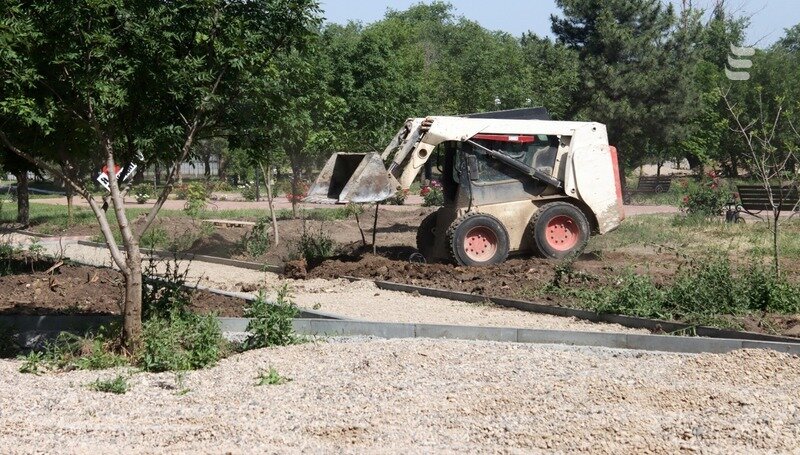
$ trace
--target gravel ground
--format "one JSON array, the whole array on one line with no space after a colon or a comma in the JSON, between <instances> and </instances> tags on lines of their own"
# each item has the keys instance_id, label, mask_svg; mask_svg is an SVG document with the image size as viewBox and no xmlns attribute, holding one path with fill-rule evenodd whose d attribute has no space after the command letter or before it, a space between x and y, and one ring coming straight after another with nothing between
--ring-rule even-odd
<instances>
[{"instance_id":1,"label":"gravel ground","mask_svg":"<svg viewBox=\"0 0 800 455\"><path fill-rule=\"evenodd\" d=\"M202 262L192 262L190 266L189 282L217 289L235 291L263 288L272 296L276 287L288 282L293 290L294 300L298 306L337 314L355 319L384 322L399 322L480 326L490 326L621 333L650 333L643 329L630 329L617 324L592 323L572 318L530 313L489 304L473 304L400 292L380 290L371 282L350 282L346 280L287 280L276 274ZM75 244L63 244L49 241L41 243L49 253L58 256L63 248L63 254L78 262L101 266L111 266L111 257L105 249ZM30 239L26 236L15 234L11 241L24 244Z\"/></svg>"},{"instance_id":2,"label":"gravel ground","mask_svg":"<svg viewBox=\"0 0 800 455\"><path fill-rule=\"evenodd\" d=\"M797 453L800 441L800 358L768 351L739 351L723 355L676 355L606 349L438 340L370 340L361 338L344 342L322 342L254 351L228 358L212 369L187 373L180 388L173 374L134 373L125 369L95 372L77 371L39 376L18 374L19 360L0 361L0 445L3 453L266 453L473 453L587 452L598 453L672 453L690 451L709 453ZM111 378L120 372L130 375L131 390L123 396L91 391L86 385L98 378ZM271 367L292 380L284 384L255 386L257 374Z\"/></svg>"}]
</instances>

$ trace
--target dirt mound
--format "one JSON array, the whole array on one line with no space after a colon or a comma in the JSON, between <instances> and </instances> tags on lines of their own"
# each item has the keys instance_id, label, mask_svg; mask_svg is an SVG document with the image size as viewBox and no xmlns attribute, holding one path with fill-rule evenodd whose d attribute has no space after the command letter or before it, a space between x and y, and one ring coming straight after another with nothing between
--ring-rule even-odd
<instances>
[{"instance_id":1,"label":"dirt mound","mask_svg":"<svg viewBox=\"0 0 800 455\"><path fill-rule=\"evenodd\" d=\"M553 263L539 259L513 259L504 263L488 267L461 267L448 264L425 264L400 261L369 254L353 260L341 259L326 261L310 271L308 276L312 278L332 278L346 276L375 279L422 286L447 289L484 295L518 297L531 294L553 279Z\"/></svg>"}]
</instances>

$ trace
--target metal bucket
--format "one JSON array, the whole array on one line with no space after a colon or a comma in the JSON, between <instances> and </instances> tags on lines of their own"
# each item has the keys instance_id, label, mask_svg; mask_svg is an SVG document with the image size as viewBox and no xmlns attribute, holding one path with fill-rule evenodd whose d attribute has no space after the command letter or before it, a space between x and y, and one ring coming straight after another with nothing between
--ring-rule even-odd
<instances>
[{"instance_id":1,"label":"metal bucket","mask_svg":"<svg viewBox=\"0 0 800 455\"><path fill-rule=\"evenodd\" d=\"M383 201L395 193L399 185L397 181L386 169L379 153L371 152L366 154L358 153L336 153L331 156L305 198L304 202L325 203L369 203Z\"/></svg>"}]
</instances>

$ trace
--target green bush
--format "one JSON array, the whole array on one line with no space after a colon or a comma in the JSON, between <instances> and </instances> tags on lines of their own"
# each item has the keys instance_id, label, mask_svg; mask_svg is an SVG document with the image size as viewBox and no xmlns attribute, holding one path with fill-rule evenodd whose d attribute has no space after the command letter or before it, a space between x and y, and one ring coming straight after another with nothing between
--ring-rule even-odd
<instances>
[{"instance_id":1,"label":"green bush","mask_svg":"<svg viewBox=\"0 0 800 455\"><path fill-rule=\"evenodd\" d=\"M268 251L271 244L270 237L271 220L265 217L259 219L249 233L245 235L244 242L244 247L248 254L255 257L260 256Z\"/></svg>"},{"instance_id":2,"label":"green bush","mask_svg":"<svg viewBox=\"0 0 800 455\"><path fill-rule=\"evenodd\" d=\"M296 246L298 255L304 259L310 264L319 262L334 255L336 248L334 240L320 229L316 234L304 231L298 241Z\"/></svg>"},{"instance_id":3,"label":"green bush","mask_svg":"<svg viewBox=\"0 0 800 455\"><path fill-rule=\"evenodd\" d=\"M649 276L637 275L629 271L621 277L614 291L606 294L597 294L598 299L594 308L597 312L629 315L648 318L666 318L670 316L663 314L664 292L657 287Z\"/></svg>"},{"instance_id":4,"label":"green bush","mask_svg":"<svg viewBox=\"0 0 800 455\"><path fill-rule=\"evenodd\" d=\"M212 315L200 315L189 314L182 316L173 315L167 318L153 317L143 323L142 351L137 363L143 370L153 372L193 370L214 365L217 361L223 357L225 344L218 320Z\"/></svg>"},{"instance_id":5,"label":"green bush","mask_svg":"<svg viewBox=\"0 0 800 455\"><path fill-rule=\"evenodd\" d=\"M147 249L156 249L162 247L167 244L169 236L165 228L159 227L152 227L142 235L140 242L141 246Z\"/></svg>"},{"instance_id":6,"label":"green bush","mask_svg":"<svg viewBox=\"0 0 800 455\"><path fill-rule=\"evenodd\" d=\"M174 316L181 317L187 314L187 308L191 300L191 295L189 290L186 286L189 269L189 265L182 269L176 255L173 259L164 263L164 269L163 273L158 273L158 261L151 257L146 266L143 275L148 277L158 275L159 278L147 279L147 285L143 289L143 300L142 304L143 314L143 319L148 319L153 317L168 318Z\"/></svg>"},{"instance_id":7,"label":"green bush","mask_svg":"<svg viewBox=\"0 0 800 455\"><path fill-rule=\"evenodd\" d=\"M241 194L243 198L247 201L255 201L257 193L256 190L256 186L253 184L246 183L240 187Z\"/></svg>"},{"instance_id":8,"label":"green bush","mask_svg":"<svg viewBox=\"0 0 800 455\"><path fill-rule=\"evenodd\" d=\"M620 277L618 285L593 291L591 296L585 299L592 308L599 312L620 314L652 318L677 320L692 324L710 324L735 327L725 316L739 316L758 311L788 314L800 313L800 285L792 283L785 279L776 277L772 269L755 263L738 271L734 270L728 258L715 258L708 260L689 264L679 271L673 283L660 287L654 284L649 276L640 276L629 272Z\"/></svg>"},{"instance_id":9,"label":"green bush","mask_svg":"<svg viewBox=\"0 0 800 455\"><path fill-rule=\"evenodd\" d=\"M187 200L188 198L188 191L189 185L184 183L182 184L173 186L173 191L172 191L175 195L176 199L183 200Z\"/></svg>"},{"instance_id":10,"label":"green bush","mask_svg":"<svg viewBox=\"0 0 800 455\"><path fill-rule=\"evenodd\" d=\"M699 182L688 181L683 181L681 184L684 189L684 195L681 203L681 207L687 214L707 218L712 218L722 214L725 206L730 198L730 192L722 185L718 176L712 171L703 175Z\"/></svg>"},{"instance_id":11,"label":"green bush","mask_svg":"<svg viewBox=\"0 0 800 455\"><path fill-rule=\"evenodd\" d=\"M209 192L203 184L199 183L192 183L188 185L186 197L187 201L184 208L185 212L190 216L194 218L198 217L204 211L209 196Z\"/></svg>"},{"instance_id":12,"label":"green bush","mask_svg":"<svg viewBox=\"0 0 800 455\"><path fill-rule=\"evenodd\" d=\"M406 189L402 189L397 191L391 196L384 201L385 204L390 205L404 205L404 204L409 192L410 191Z\"/></svg>"},{"instance_id":13,"label":"green bush","mask_svg":"<svg viewBox=\"0 0 800 455\"><path fill-rule=\"evenodd\" d=\"M426 186L421 188L420 193L423 197L423 206L428 207L436 207L444 205L444 196L441 184L436 181L432 181L430 186Z\"/></svg>"},{"instance_id":14,"label":"green bush","mask_svg":"<svg viewBox=\"0 0 800 455\"><path fill-rule=\"evenodd\" d=\"M150 199L154 197L154 192L152 186L148 184L143 183L136 185L132 188L132 192L138 204L145 204Z\"/></svg>"},{"instance_id":15,"label":"green bush","mask_svg":"<svg viewBox=\"0 0 800 455\"><path fill-rule=\"evenodd\" d=\"M296 338L293 332L292 321L298 312L297 307L292 303L289 287L285 283L277 292L276 302L268 303L262 290L249 308L245 308L244 316L251 319L247 327L248 336L243 344L243 348L248 350L276 346L285 346L295 342Z\"/></svg>"}]
</instances>

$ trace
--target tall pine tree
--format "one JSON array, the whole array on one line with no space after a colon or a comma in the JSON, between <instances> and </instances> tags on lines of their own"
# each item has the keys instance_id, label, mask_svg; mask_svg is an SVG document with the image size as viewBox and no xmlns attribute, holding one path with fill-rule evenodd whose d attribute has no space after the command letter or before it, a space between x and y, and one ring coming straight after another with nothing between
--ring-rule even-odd
<instances>
[{"instance_id":1,"label":"tall pine tree","mask_svg":"<svg viewBox=\"0 0 800 455\"><path fill-rule=\"evenodd\" d=\"M681 126L685 119L693 114L691 72L695 59L693 48L698 27L697 17L677 16L671 5L664 5L658 0L558 0L557 4L563 9L563 17L551 16L552 28L558 41L577 51L580 62L580 90L575 91L572 116L579 119L601 122L607 124L610 142L619 148L621 166L628 169L641 163L646 156L656 154L661 155L682 135Z\"/></svg>"}]
</instances>

